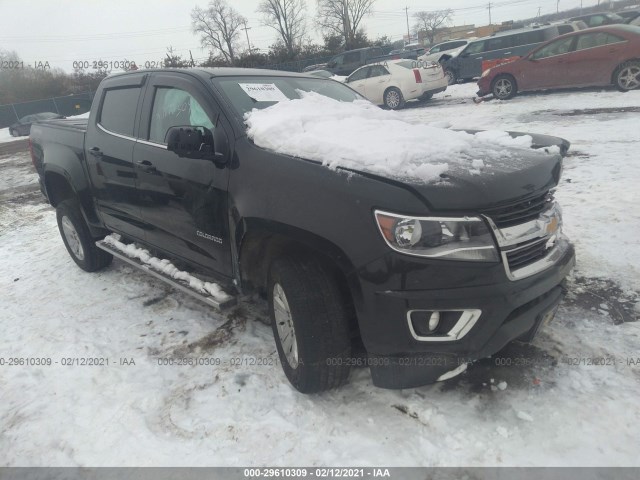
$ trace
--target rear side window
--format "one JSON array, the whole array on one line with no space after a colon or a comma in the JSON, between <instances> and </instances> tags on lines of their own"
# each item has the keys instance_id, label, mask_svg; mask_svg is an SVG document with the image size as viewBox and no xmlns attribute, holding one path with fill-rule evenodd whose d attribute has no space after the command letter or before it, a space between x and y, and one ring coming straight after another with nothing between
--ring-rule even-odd
<instances>
[{"instance_id":1,"label":"rear side window","mask_svg":"<svg viewBox=\"0 0 640 480\"><path fill-rule=\"evenodd\" d=\"M465 49L464 53L469 54L473 54L480 53L487 50L484 49L485 41L477 41L479 42L474 42L469 44L467 48Z\"/></svg>"},{"instance_id":2,"label":"rear side window","mask_svg":"<svg viewBox=\"0 0 640 480\"><path fill-rule=\"evenodd\" d=\"M349 82L362 80L366 78L371 67L365 67L355 71L348 79Z\"/></svg>"},{"instance_id":3,"label":"rear side window","mask_svg":"<svg viewBox=\"0 0 640 480\"><path fill-rule=\"evenodd\" d=\"M558 31L560 35L562 35L573 32L574 30L572 26L568 25L561 25L559 26L558 27Z\"/></svg>"},{"instance_id":4,"label":"rear side window","mask_svg":"<svg viewBox=\"0 0 640 480\"><path fill-rule=\"evenodd\" d=\"M514 46L521 46L534 44L541 43L545 41L545 35L544 31L538 30L533 31L521 33L514 36Z\"/></svg>"},{"instance_id":5,"label":"rear side window","mask_svg":"<svg viewBox=\"0 0 640 480\"><path fill-rule=\"evenodd\" d=\"M491 51L503 49L507 48L511 48L513 45L513 35L508 35L510 36L505 36L492 38L487 40L486 43L485 51Z\"/></svg>"},{"instance_id":6,"label":"rear side window","mask_svg":"<svg viewBox=\"0 0 640 480\"><path fill-rule=\"evenodd\" d=\"M370 69L368 77L369 78L387 75L390 73L388 71L384 66L380 65L375 65L370 68Z\"/></svg>"},{"instance_id":7,"label":"rear side window","mask_svg":"<svg viewBox=\"0 0 640 480\"><path fill-rule=\"evenodd\" d=\"M104 97L99 123L106 129L112 132L128 136L133 136L137 105L140 92L140 87L134 87L130 88L122 88L107 90Z\"/></svg>"},{"instance_id":8,"label":"rear side window","mask_svg":"<svg viewBox=\"0 0 640 480\"><path fill-rule=\"evenodd\" d=\"M579 37L577 45L577 50L583 50L602 46L613 43L617 43L625 40L624 39L605 32L599 32L597 33L593 33L581 35Z\"/></svg>"},{"instance_id":9,"label":"rear side window","mask_svg":"<svg viewBox=\"0 0 640 480\"><path fill-rule=\"evenodd\" d=\"M606 20L607 20L605 16L601 15L596 15L590 18L589 18L587 22L590 27L600 26L604 24L605 24Z\"/></svg>"},{"instance_id":10,"label":"rear side window","mask_svg":"<svg viewBox=\"0 0 640 480\"><path fill-rule=\"evenodd\" d=\"M345 53L344 58L344 63L346 64L359 62L361 58L361 53L359 52L351 52L349 53Z\"/></svg>"}]
</instances>

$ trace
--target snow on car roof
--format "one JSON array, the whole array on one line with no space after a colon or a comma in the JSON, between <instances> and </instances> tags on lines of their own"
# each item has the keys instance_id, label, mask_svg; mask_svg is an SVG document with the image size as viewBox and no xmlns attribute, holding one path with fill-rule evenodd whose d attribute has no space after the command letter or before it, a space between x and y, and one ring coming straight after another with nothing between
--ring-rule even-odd
<instances>
[{"instance_id":1,"label":"snow on car roof","mask_svg":"<svg viewBox=\"0 0 640 480\"><path fill-rule=\"evenodd\" d=\"M528 136L513 138L506 132L482 132L473 134L422 124L409 123L395 112L383 110L367 101L341 102L313 92L299 92L302 98L283 101L262 110L255 109L245 115L248 135L257 146L291 156L318 161L332 169L340 167L395 178L432 182L440 179L440 175L452 168L466 168L469 172L479 174L484 170L490 170L491 161L501 162L513 158L524 149L531 155L537 154L531 150L532 138Z\"/></svg>"}]
</instances>

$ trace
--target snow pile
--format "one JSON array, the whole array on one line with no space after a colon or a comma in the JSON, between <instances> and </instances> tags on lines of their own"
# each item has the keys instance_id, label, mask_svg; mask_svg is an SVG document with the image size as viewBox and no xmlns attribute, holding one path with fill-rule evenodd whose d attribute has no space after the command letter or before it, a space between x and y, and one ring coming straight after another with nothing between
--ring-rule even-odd
<instances>
[{"instance_id":1,"label":"snow pile","mask_svg":"<svg viewBox=\"0 0 640 480\"><path fill-rule=\"evenodd\" d=\"M0 129L0 143L4 143L19 140L19 138L13 137L9 132L9 128L2 128L4 129Z\"/></svg>"},{"instance_id":2,"label":"snow pile","mask_svg":"<svg viewBox=\"0 0 640 480\"><path fill-rule=\"evenodd\" d=\"M255 109L245 115L249 136L258 146L289 155L319 161L331 168L341 167L396 178L404 178L428 182L436 180L450 168L449 164L453 163L474 173L479 173L478 157L489 161L513 157L519 149L530 149L532 142L531 136L512 138L505 132L483 132L475 135L464 132L458 132L423 124L412 124L403 119L397 112L385 111L366 101L341 102L313 92L299 92L302 98L280 102L263 110Z\"/></svg>"},{"instance_id":3,"label":"snow pile","mask_svg":"<svg viewBox=\"0 0 640 480\"><path fill-rule=\"evenodd\" d=\"M176 267L167 259L161 259L151 256L147 250L137 247L133 244L125 244L120 241L120 236L116 234L110 234L104 238L105 243L115 248L131 258L136 258L157 271L178 280L184 281L190 287L204 294L209 295L218 302L225 302L231 298L228 294L223 291L218 284L203 281L194 277L188 273L180 270Z\"/></svg>"}]
</instances>

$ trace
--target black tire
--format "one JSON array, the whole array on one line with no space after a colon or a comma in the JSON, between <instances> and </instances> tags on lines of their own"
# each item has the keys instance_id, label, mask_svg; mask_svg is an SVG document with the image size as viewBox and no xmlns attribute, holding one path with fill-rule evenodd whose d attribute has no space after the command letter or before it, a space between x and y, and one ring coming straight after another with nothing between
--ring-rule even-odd
<instances>
[{"instance_id":1,"label":"black tire","mask_svg":"<svg viewBox=\"0 0 640 480\"><path fill-rule=\"evenodd\" d=\"M394 87L389 87L384 93L384 103L386 107L392 110L398 110L403 108L405 104L405 101L401 92L398 88Z\"/></svg>"},{"instance_id":2,"label":"black tire","mask_svg":"<svg viewBox=\"0 0 640 480\"><path fill-rule=\"evenodd\" d=\"M114 256L96 247L95 242L97 240L92 237L80 210L78 203L75 199L68 199L59 203L56 210L58 227L65 246L69 254L78 266L82 269L88 272L92 272L97 271L111 264ZM69 228L69 223L75 232L75 236Z\"/></svg>"},{"instance_id":3,"label":"black tire","mask_svg":"<svg viewBox=\"0 0 640 480\"><path fill-rule=\"evenodd\" d=\"M444 73L448 80L448 85L455 85L457 82L457 76L455 72L453 70L449 69L445 69Z\"/></svg>"},{"instance_id":4,"label":"black tire","mask_svg":"<svg viewBox=\"0 0 640 480\"><path fill-rule=\"evenodd\" d=\"M499 75L492 81L491 89L495 98L501 100L507 100L512 98L518 93L517 84L514 78L510 75Z\"/></svg>"},{"instance_id":5,"label":"black tire","mask_svg":"<svg viewBox=\"0 0 640 480\"><path fill-rule=\"evenodd\" d=\"M301 393L315 393L339 387L347 381L350 369L348 361L352 353L349 326L351 318L350 303L346 294L342 292L335 276L319 262L304 256L287 256L275 260L270 267L267 293L273 332L282 367L290 383ZM287 356L279 328L285 331L292 328L295 350L289 347L290 360ZM282 316L282 298L276 293L279 286L284 295L284 302L290 314Z\"/></svg>"},{"instance_id":6,"label":"black tire","mask_svg":"<svg viewBox=\"0 0 640 480\"><path fill-rule=\"evenodd\" d=\"M624 92L640 88L640 61L629 61L619 66L616 70L613 77L613 82L618 90Z\"/></svg>"},{"instance_id":7,"label":"black tire","mask_svg":"<svg viewBox=\"0 0 640 480\"><path fill-rule=\"evenodd\" d=\"M19 134L16 130L12 129L11 128L9 132L12 137L18 137L19 135Z\"/></svg>"},{"instance_id":8,"label":"black tire","mask_svg":"<svg viewBox=\"0 0 640 480\"><path fill-rule=\"evenodd\" d=\"M430 100L433 98L433 94L424 94L423 96L419 97L418 101L421 102L425 102Z\"/></svg>"}]
</instances>

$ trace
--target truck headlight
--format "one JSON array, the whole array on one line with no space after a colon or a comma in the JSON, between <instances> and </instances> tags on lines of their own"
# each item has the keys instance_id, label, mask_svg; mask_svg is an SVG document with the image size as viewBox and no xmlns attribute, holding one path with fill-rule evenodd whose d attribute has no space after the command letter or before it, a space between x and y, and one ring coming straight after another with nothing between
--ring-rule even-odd
<instances>
[{"instance_id":1,"label":"truck headlight","mask_svg":"<svg viewBox=\"0 0 640 480\"><path fill-rule=\"evenodd\" d=\"M401 253L428 258L486 262L498 262L499 258L492 236L485 222L480 217L410 217L380 211L376 211L375 216L380 231L387 244L393 249Z\"/></svg>"}]
</instances>

